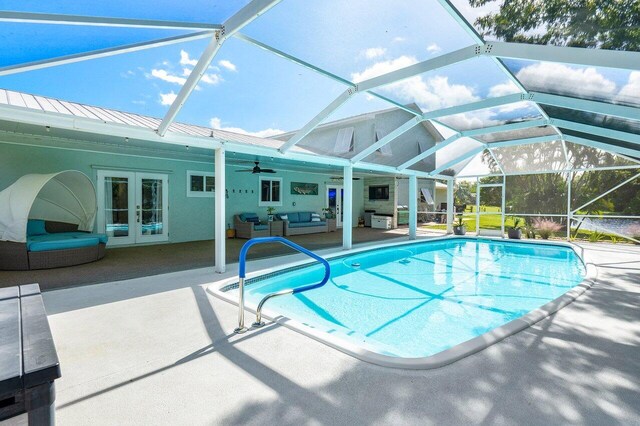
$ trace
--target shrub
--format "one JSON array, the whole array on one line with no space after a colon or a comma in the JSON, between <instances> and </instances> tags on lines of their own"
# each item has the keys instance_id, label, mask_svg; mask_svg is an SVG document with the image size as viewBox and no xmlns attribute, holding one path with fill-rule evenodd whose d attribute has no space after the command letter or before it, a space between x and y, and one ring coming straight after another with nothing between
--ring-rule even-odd
<instances>
[{"instance_id":1,"label":"shrub","mask_svg":"<svg viewBox=\"0 0 640 426\"><path fill-rule=\"evenodd\" d=\"M533 225L536 230L542 239L547 239L555 233L561 230L561 225L551 220L539 218L533 219Z\"/></svg>"}]
</instances>

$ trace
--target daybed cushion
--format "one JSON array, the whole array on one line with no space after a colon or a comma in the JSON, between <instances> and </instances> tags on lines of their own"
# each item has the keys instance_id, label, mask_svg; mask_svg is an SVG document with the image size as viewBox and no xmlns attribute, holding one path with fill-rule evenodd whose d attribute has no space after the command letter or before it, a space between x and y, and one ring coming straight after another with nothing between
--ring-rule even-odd
<instances>
[{"instance_id":1,"label":"daybed cushion","mask_svg":"<svg viewBox=\"0 0 640 426\"><path fill-rule=\"evenodd\" d=\"M66 232L68 233L64 233L64 235L71 235L75 238L98 238L99 242L105 244L107 244L108 240L108 236L105 234L98 234L83 232ZM60 234L51 234L54 235L62 235Z\"/></svg>"},{"instance_id":2,"label":"daybed cushion","mask_svg":"<svg viewBox=\"0 0 640 426\"><path fill-rule=\"evenodd\" d=\"M315 227L322 226L326 225L326 222L300 222L296 223L291 223L289 224L289 228L296 228L311 227Z\"/></svg>"},{"instance_id":3,"label":"daybed cushion","mask_svg":"<svg viewBox=\"0 0 640 426\"><path fill-rule=\"evenodd\" d=\"M45 221L43 220L29 219L27 223L27 237L32 236L43 235L47 234L45 227Z\"/></svg>"},{"instance_id":4,"label":"daybed cushion","mask_svg":"<svg viewBox=\"0 0 640 426\"><path fill-rule=\"evenodd\" d=\"M60 233L56 234L48 234L29 237L27 241L27 251L35 252L70 249L85 247L96 246L100 243L99 238L89 236L80 238L64 233Z\"/></svg>"}]
</instances>

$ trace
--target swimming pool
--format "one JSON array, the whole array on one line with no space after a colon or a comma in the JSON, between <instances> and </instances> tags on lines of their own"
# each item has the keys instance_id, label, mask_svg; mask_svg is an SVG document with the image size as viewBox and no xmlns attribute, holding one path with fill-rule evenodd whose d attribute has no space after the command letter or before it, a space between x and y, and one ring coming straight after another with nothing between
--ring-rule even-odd
<instances>
[{"instance_id":1,"label":"swimming pool","mask_svg":"<svg viewBox=\"0 0 640 426\"><path fill-rule=\"evenodd\" d=\"M586 266L570 246L462 238L448 238L440 240L384 247L350 254L330 259L331 278L325 286L302 293L271 299L265 307L265 314L328 344L365 360L384 365L414 368L428 368L444 365L483 348L540 320L571 301L585 289ZM248 279L245 292L248 307L255 307L265 295L281 290L319 282L323 274L322 265L295 267ZM238 297L234 285L228 285L221 290L231 300Z\"/></svg>"}]
</instances>

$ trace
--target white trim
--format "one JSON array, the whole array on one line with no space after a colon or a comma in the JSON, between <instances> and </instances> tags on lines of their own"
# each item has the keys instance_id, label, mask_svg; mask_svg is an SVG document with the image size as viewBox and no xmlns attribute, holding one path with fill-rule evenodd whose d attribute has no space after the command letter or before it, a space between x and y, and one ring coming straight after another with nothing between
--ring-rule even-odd
<instances>
[{"instance_id":1,"label":"white trim","mask_svg":"<svg viewBox=\"0 0 640 426\"><path fill-rule=\"evenodd\" d=\"M0 22L16 22L38 24L48 24L90 26L115 27L142 28L172 29L191 30L217 30L223 27L219 24L201 23L178 21L152 20L140 19L105 17L42 13L23 12L11 11L0 11Z\"/></svg>"},{"instance_id":2,"label":"white trim","mask_svg":"<svg viewBox=\"0 0 640 426\"><path fill-rule=\"evenodd\" d=\"M74 63L94 59L102 58L154 48L206 38L210 38L214 33L207 30L203 32L195 33L130 44L74 54L64 56L7 66L0 68L0 76L8 75Z\"/></svg>"},{"instance_id":3,"label":"white trim","mask_svg":"<svg viewBox=\"0 0 640 426\"><path fill-rule=\"evenodd\" d=\"M258 207L279 207L283 205L283 197L284 193L283 184L283 177L259 176L258 181ZM262 201L262 181L271 181L269 182L277 181L280 183L279 188L280 193L279 195L280 201L276 202L272 201ZM272 190L272 184L270 184L270 188L269 195L271 198Z\"/></svg>"},{"instance_id":4,"label":"white trim","mask_svg":"<svg viewBox=\"0 0 640 426\"><path fill-rule=\"evenodd\" d=\"M488 42L484 45L488 55L503 58L520 59L570 64L586 66L591 66L615 68L622 69L637 70L640 62L640 53L631 51L622 51L602 49L594 49L560 46L525 44L527 43L495 42Z\"/></svg>"},{"instance_id":5,"label":"white trim","mask_svg":"<svg viewBox=\"0 0 640 426\"><path fill-rule=\"evenodd\" d=\"M215 198L215 185L213 191L206 191L206 183L207 177L213 177L215 182L215 172L207 172L192 170L187 170L186 175L186 196L192 198ZM203 178L203 191L193 191L191 188L191 178L194 176L199 176Z\"/></svg>"}]
</instances>

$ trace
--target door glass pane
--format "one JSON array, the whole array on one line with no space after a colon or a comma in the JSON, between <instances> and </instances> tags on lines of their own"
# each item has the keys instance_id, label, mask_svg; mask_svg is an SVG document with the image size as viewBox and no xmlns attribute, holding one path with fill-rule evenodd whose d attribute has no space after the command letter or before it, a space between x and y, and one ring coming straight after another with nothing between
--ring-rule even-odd
<instances>
[{"instance_id":1,"label":"door glass pane","mask_svg":"<svg viewBox=\"0 0 640 426\"><path fill-rule=\"evenodd\" d=\"M109 237L125 237L129 236L129 207L128 203L129 187L129 182L127 178L105 177L104 183L105 187L105 222L106 232Z\"/></svg>"},{"instance_id":2,"label":"door glass pane","mask_svg":"<svg viewBox=\"0 0 640 426\"><path fill-rule=\"evenodd\" d=\"M328 199L329 207L333 209L334 213L335 212L336 206L336 189L334 188L329 188L328 191Z\"/></svg>"},{"instance_id":3,"label":"door glass pane","mask_svg":"<svg viewBox=\"0 0 640 426\"><path fill-rule=\"evenodd\" d=\"M158 235L163 234L163 188L161 179L142 179L141 231L142 235Z\"/></svg>"},{"instance_id":4,"label":"door glass pane","mask_svg":"<svg viewBox=\"0 0 640 426\"><path fill-rule=\"evenodd\" d=\"M340 191L340 201L341 199L340 206L342 207L344 200L344 191L342 188ZM344 222L343 221L343 210L341 207L340 212L340 223Z\"/></svg>"}]
</instances>

